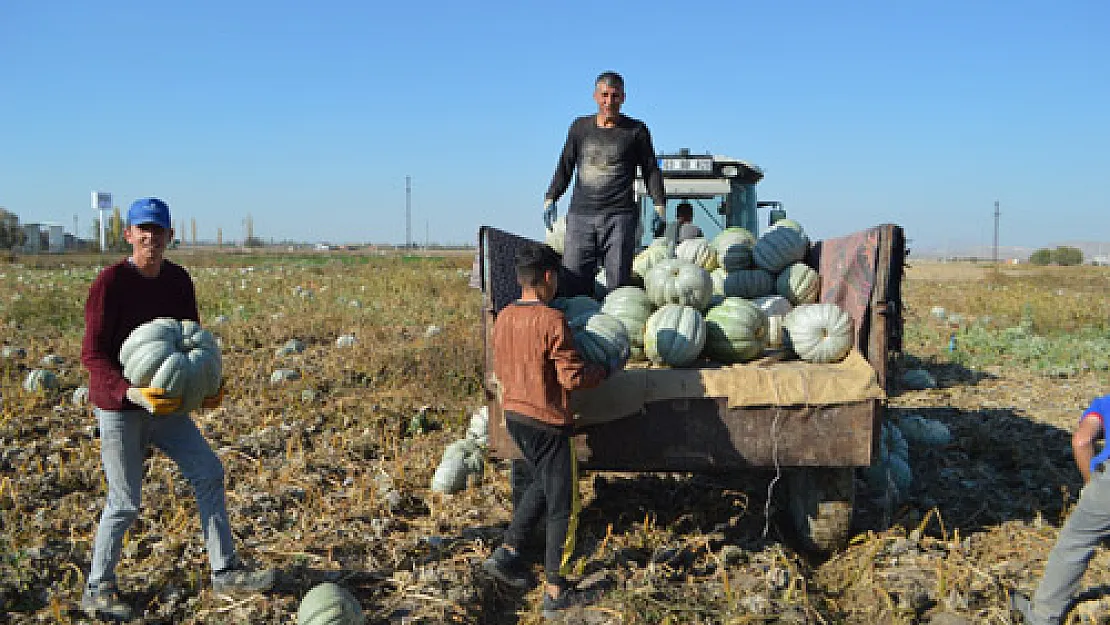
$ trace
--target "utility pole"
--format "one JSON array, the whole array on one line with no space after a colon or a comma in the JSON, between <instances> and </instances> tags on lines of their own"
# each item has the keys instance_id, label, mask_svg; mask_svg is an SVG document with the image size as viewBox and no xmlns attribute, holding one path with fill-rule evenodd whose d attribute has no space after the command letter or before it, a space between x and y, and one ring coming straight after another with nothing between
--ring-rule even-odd
<instances>
[{"instance_id":1,"label":"utility pole","mask_svg":"<svg viewBox=\"0 0 1110 625\"><path fill-rule=\"evenodd\" d=\"M999 202L995 200L994 207L994 228L993 251L993 263L997 266L999 261L998 256L998 232L1000 211L999 210Z\"/></svg>"},{"instance_id":2,"label":"utility pole","mask_svg":"<svg viewBox=\"0 0 1110 625\"><path fill-rule=\"evenodd\" d=\"M406 249L412 248L411 223L411 176L406 176Z\"/></svg>"}]
</instances>

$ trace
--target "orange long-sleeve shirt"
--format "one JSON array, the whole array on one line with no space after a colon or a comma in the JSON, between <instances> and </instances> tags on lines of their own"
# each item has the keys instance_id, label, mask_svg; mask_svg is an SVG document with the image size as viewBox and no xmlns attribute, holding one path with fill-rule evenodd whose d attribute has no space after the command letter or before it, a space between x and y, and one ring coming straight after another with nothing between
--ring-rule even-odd
<instances>
[{"instance_id":1,"label":"orange long-sleeve shirt","mask_svg":"<svg viewBox=\"0 0 1110 625\"><path fill-rule=\"evenodd\" d=\"M573 416L569 410L569 391L597 386L606 378L604 366L584 361L575 348L571 331L562 313L539 302L516 302L503 308L496 318L493 330L493 349L494 371L500 385L502 408L507 411L513 411L554 426L565 427L573 425Z\"/></svg>"}]
</instances>

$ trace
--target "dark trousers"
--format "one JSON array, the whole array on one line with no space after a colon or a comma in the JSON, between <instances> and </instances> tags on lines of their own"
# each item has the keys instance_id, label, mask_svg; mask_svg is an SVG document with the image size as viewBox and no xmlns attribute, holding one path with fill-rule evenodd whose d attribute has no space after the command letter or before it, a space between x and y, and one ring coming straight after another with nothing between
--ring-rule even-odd
<instances>
[{"instance_id":1,"label":"dark trousers","mask_svg":"<svg viewBox=\"0 0 1110 625\"><path fill-rule=\"evenodd\" d=\"M569 434L535 426L507 417L506 428L524 456L524 463L517 466L514 476L522 490L514 504L513 518L503 541L518 550L524 545L534 526L546 516L546 540L544 561L545 573L548 583L563 585L574 549L578 515L580 507L577 485L577 465Z\"/></svg>"},{"instance_id":2,"label":"dark trousers","mask_svg":"<svg viewBox=\"0 0 1110 625\"><path fill-rule=\"evenodd\" d=\"M566 296L593 294L593 284L600 264L604 266L607 291L631 284L631 268L636 245L636 232L639 220L637 213L632 211L613 213L568 213L563 256L564 283L559 285L559 295Z\"/></svg>"}]
</instances>

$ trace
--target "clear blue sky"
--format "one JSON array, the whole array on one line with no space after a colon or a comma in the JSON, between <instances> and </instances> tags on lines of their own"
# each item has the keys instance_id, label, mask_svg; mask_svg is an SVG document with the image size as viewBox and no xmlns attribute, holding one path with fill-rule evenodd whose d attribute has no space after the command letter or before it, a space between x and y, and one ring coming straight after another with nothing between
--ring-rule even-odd
<instances>
[{"instance_id":1,"label":"clear blue sky","mask_svg":"<svg viewBox=\"0 0 1110 625\"><path fill-rule=\"evenodd\" d=\"M591 84L598 71L616 69L627 78L626 113L647 121L659 152L684 147L747 159L765 168L761 199L778 199L817 239L884 222L900 223L918 249L992 242L994 200L1001 201L1001 244L1036 246L1071 240L1110 240L1110 3L1101 0L1050 2L956 0L841 2L496 2L233 1L154 2L5 0L0 9L0 203L26 222L57 222L88 237L91 225L90 190L110 191L122 207L138 196L157 195L169 200L176 221L196 219L199 238L241 239L246 214L264 239L404 242L405 175L413 176L412 230L415 241L469 242L483 223L539 238L541 200L572 117L595 111Z\"/></svg>"}]
</instances>

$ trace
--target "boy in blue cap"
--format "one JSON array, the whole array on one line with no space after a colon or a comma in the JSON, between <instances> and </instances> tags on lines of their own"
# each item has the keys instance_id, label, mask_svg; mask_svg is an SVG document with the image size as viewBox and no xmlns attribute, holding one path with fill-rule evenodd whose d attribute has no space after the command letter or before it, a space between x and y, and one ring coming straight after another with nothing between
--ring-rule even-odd
<instances>
[{"instance_id":1,"label":"boy in blue cap","mask_svg":"<svg viewBox=\"0 0 1110 625\"><path fill-rule=\"evenodd\" d=\"M180 411L181 399L166 397L162 389L133 387L125 377L118 356L122 343L137 326L159 317L200 321L193 282L184 268L162 257L173 235L168 204L158 198L144 198L131 203L123 236L132 248L132 255L102 270L91 286L85 307L86 329L80 358L90 374L89 394L99 425L102 461L107 483L107 499L94 541L91 567L80 605L89 616L130 620L132 609L119 595L115 573L125 533L139 514L145 447L153 445L172 458L193 488L213 577L213 589L220 594L268 590L274 583L274 570L256 571L247 568L236 556L226 506L223 465L188 414ZM217 408L223 397L223 387L216 395L205 399L204 408Z\"/></svg>"},{"instance_id":2,"label":"boy in blue cap","mask_svg":"<svg viewBox=\"0 0 1110 625\"><path fill-rule=\"evenodd\" d=\"M1110 446L1104 445L1101 451L1096 453L1095 441L1104 437L1105 428L1104 419L1110 417L1110 395L1094 399L1083 415L1072 438L1073 454L1085 484L1078 502L1060 532L1056 543L1049 556L1043 576L1032 601L1019 593L1011 596L1011 607L1023 616L1026 623L1032 625L1057 625L1064 622L1064 617L1098 544L1110 534Z\"/></svg>"}]
</instances>

